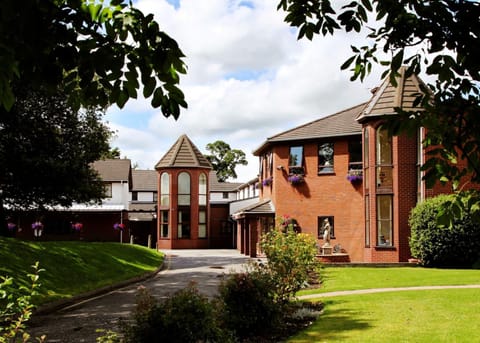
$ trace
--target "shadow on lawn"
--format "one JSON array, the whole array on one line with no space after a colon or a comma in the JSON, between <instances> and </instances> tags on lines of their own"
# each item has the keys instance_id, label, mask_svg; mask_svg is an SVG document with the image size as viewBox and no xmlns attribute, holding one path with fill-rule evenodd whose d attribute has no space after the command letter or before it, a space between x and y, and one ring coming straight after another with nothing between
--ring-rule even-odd
<instances>
[{"instance_id":1,"label":"shadow on lawn","mask_svg":"<svg viewBox=\"0 0 480 343\"><path fill-rule=\"evenodd\" d=\"M344 301L338 299L334 300L328 300L324 301L325 309L323 314L307 329L290 340L288 342L305 343L315 341L327 342L342 341L350 337L347 333L354 330L355 331L366 330L372 327L371 323L365 312L353 310L346 308L341 305Z\"/></svg>"}]
</instances>

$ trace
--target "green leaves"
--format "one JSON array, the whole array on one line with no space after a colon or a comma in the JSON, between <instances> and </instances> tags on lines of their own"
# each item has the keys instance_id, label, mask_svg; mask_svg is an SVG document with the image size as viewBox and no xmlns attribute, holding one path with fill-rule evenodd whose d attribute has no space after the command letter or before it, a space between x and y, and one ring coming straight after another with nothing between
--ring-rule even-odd
<instances>
[{"instance_id":1,"label":"green leaves","mask_svg":"<svg viewBox=\"0 0 480 343\"><path fill-rule=\"evenodd\" d=\"M179 74L186 73L186 67L182 59L184 55L175 41L159 29L159 25L153 19L153 15L146 16L125 0L117 0L108 2L89 0L44 1L26 0L20 4L12 0L7 0L2 5L0 28L3 40L0 44L0 106L9 111L14 103L15 95L12 89L13 82L27 80L32 87L40 86L44 89L56 90L60 84L67 92L70 103L76 108L92 106L105 107L115 103L122 108L130 98L136 98L141 87L146 98L154 97L152 104L157 107L161 107L164 115L178 117L181 108L187 107L183 94L177 87L180 81ZM160 87L162 92L154 91Z\"/></svg>"}]
</instances>

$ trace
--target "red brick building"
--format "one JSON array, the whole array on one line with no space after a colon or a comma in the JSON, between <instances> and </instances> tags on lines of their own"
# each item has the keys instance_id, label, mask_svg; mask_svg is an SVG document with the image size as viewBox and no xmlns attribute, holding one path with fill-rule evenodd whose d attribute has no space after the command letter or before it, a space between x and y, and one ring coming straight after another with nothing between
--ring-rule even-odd
<instances>
[{"instance_id":1,"label":"red brick building","mask_svg":"<svg viewBox=\"0 0 480 343\"><path fill-rule=\"evenodd\" d=\"M390 137L382 126L384 116L395 115L395 108L412 109L416 93L420 92L421 80L415 76L405 78L402 70L396 87L392 86L388 78L377 88L369 101L359 105L278 134L267 139L254 153L259 159L259 176L262 187L258 204L237 212L237 245L241 252L253 256L259 252L258 242L261 234L273 227L275 218L286 215L296 219L301 231L317 238L319 248L323 243L322 223L327 219L332 227L330 235L334 254L324 258L336 261L367 262L404 262L411 258L408 241L410 230L408 224L409 213L419 199L437 194L448 189L426 190L419 167L424 160L424 152L421 148L421 131L416 137L404 136Z\"/></svg>"}]
</instances>

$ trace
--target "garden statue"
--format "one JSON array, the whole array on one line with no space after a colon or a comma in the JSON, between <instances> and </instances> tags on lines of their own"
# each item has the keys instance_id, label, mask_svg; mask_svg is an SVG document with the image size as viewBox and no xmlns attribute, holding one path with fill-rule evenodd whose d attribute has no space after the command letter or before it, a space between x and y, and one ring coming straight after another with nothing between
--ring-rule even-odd
<instances>
[{"instance_id":1,"label":"garden statue","mask_svg":"<svg viewBox=\"0 0 480 343\"><path fill-rule=\"evenodd\" d=\"M330 245L330 235L331 227L328 218L325 218L322 225L324 243L322 247L329 247Z\"/></svg>"}]
</instances>

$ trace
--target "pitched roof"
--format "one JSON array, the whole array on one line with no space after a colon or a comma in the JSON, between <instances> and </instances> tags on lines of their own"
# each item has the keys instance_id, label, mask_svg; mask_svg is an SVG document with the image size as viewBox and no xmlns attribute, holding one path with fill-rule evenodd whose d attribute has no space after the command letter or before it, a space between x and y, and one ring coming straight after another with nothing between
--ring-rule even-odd
<instances>
[{"instance_id":1,"label":"pitched roof","mask_svg":"<svg viewBox=\"0 0 480 343\"><path fill-rule=\"evenodd\" d=\"M360 123L366 119L381 116L395 114L395 108L400 107L404 110L418 110L418 107L414 108L413 103L418 93L422 93L421 86L423 85L423 81L418 76L414 74L408 77L405 77L406 68L402 66L399 70L399 76L396 77L397 84L396 88L391 84L389 75L386 77L378 88L357 119Z\"/></svg>"},{"instance_id":2,"label":"pitched roof","mask_svg":"<svg viewBox=\"0 0 480 343\"><path fill-rule=\"evenodd\" d=\"M123 181L130 182L131 180L131 161L128 159L106 159L104 160L99 160L92 163L92 167L98 172L103 181L115 182L119 182Z\"/></svg>"},{"instance_id":3,"label":"pitched roof","mask_svg":"<svg viewBox=\"0 0 480 343\"><path fill-rule=\"evenodd\" d=\"M212 192L235 192L242 183L226 182L219 182L215 172L211 171L209 174L209 191Z\"/></svg>"},{"instance_id":4,"label":"pitched roof","mask_svg":"<svg viewBox=\"0 0 480 343\"><path fill-rule=\"evenodd\" d=\"M157 179L158 175L157 171L153 170L137 170L133 169L132 172L132 191L157 191Z\"/></svg>"},{"instance_id":5,"label":"pitched roof","mask_svg":"<svg viewBox=\"0 0 480 343\"><path fill-rule=\"evenodd\" d=\"M160 160L156 165L155 169L163 168L186 167L190 168L195 167L200 168L212 168L211 164L206 158L185 134L180 136L174 144Z\"/></svg>"},{"instance_id":6,"label":"pitched roof","mask_svg":"<svg viewBox=\"0 0 480 343\"><path fill-rule=\"evenodd\" d=\"M275 210L274 205L271 200L267 199L254 204L240 210L235 213L234 212L234 217L238 217L246 214L275 214Z\"/></svg>"},{"instance_id":7,"label":"pitched roof","mask_svg":"<svg viewBox=\"0 0 480 343\"><path fill-rule=\"evenodd\" d=\"M361 130L362 126L355 120L364 108L366 103L362 103L362 104L349 108L302 125L268 138L262 145L253 152L254 155L258 155L268 146L272 143L290 141L315 139L329 137L347 136L352 135L361 134Z\"/></svg>"}]
</instances>

